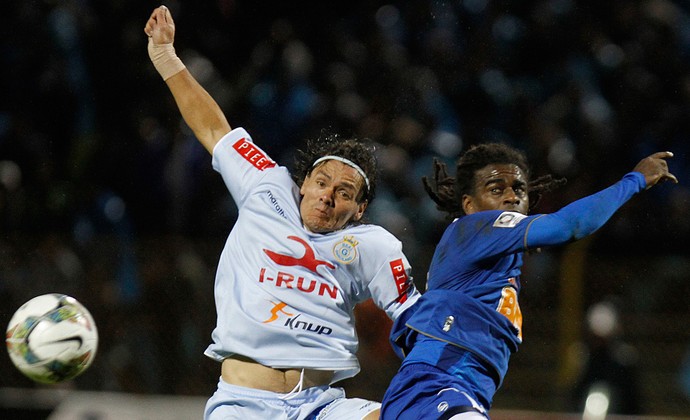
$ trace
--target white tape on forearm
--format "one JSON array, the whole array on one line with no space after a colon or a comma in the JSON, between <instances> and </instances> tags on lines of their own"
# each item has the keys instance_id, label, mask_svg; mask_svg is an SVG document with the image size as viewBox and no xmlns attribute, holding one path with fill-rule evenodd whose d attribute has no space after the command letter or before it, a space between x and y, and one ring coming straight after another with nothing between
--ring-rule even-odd
<instances>
[{"instance_id":1,"label":"white tape on forearm","mask_svg":"<svg viewBox=\"0 0 690 420\"><path fill-rule=\"evenodd\" d=\"M176 54L172 43L164 44L155 44L150 36L149 38L148 45L148 50L149 56L154 66L163 79L164 81L183 70L185 66Z\"/></svg>"}]
</instances>

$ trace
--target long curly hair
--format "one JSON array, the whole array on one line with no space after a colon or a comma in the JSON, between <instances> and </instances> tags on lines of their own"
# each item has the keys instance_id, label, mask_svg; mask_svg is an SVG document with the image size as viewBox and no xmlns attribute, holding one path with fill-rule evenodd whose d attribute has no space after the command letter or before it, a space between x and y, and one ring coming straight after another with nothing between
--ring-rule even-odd
<instances>
[{"instance_id":1,"label":"long curly hair","mask_svg":"<svg viewBox=\"0 0 690 420\"><path fill-rule=\"evenodd\" d=\"M378 171L378 167L374 145L366 139L361 140L350 138L344 139L338 134L323 132L318 138L306 140L306 149L297 151L292 173L293 180L300 186L303 182L306 176L310 175L314 167L314 162L323 156L332 155L347 159L359 166L364 172L369 180L369 189L364 184L357 198L358 204L367 201L371 203L375 196Z\"/></svg>"},{"instance_id":2,"label":"long curly hair","mask_svg":"<svg viewBox=\"0 0 690 420\"><path fill-rule=\"evenodd\" d=\"M491 164L513 164L519 167L528 181L529 211L533 210L538 204L543 194L563 185L567 182L565 178L555 178L551 175L542 176L530 181L530 168L526 156L522 151L501 143L484 143L471 146L457 161L455 177L448 175L446 164L435 158L433 164L433 178L423 177L422 182L427 193L441 211L447 212L449 217L453 218L465 215L462 205L462 197L466 194L475 194L476 176L477 171Z\"/></svg>"}]
</instances>

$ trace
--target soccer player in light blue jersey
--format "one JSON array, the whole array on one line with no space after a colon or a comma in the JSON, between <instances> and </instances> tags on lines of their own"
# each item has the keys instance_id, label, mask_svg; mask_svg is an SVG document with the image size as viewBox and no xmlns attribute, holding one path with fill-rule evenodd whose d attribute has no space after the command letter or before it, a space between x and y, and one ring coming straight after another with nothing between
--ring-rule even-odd
<instances>
[{"instance_id":1,"label":"soccer player in light blue jersey","mask_svg":"<svg viewBox=\"0 0 690 420\"><path fill-rule=\"evenodd\" d=\"M518 301L523 255L526 251L575 241L595 232L625 203L635 195L665 180L678 181L668 170L666 159L674 156L669 152L659 152L642 159L633 170L612 186L574 202L551 214L528 215L528 211L542 194L563 182L547 176L532 180L524 153L503 144L489 143L474 146L464 153L457 162L455 177L448 176L445 164L434 162L434 180L423 179L426 190L439 208L455 218L445 231L435 251L428 274L427 290L414 306L395 321L390 337L396 350L404 359L398 374L394 377L383 399L382 416L383 420L428 419L486 419L495 393L500 386L508 368L509 359L522 341L522 315Z\"/></svg>"},{"instance_id":2,"label":"soccer player in light blue jersey","mask_svg":"<svg viewBox=\"0 0 690 420\"><path fill-rule=\"evenodd\" d=\"M359 141L331 136L310 142L306 150L299 154L293 173L272 160L243 128L231 127L217 103L184 66L173 48L175 26L169 10L162 5L153 11L143 31L149 36L148 51L154 66L168 86L184 119L202 145L211 153L213 167L222 177L238 208L238 217L229 235L219 260L214 289L217 320L206 355L220 363L220 377L217 390L207 403L203 419L369 420L378 419L380 403L346 396L343 389L332 385L357 373L361 369L356 356L358 344L354 316L355 305L370 299L393 320L405 312L419 297L400 241L382 227L362 222L362 217L375 192L376 161L372 149Z\"/></svg>"}]
</instances>

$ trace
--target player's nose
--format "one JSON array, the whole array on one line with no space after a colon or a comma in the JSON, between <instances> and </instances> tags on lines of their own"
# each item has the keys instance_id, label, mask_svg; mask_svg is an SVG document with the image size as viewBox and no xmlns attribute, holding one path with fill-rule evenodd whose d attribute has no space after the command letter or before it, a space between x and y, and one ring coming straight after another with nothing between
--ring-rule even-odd
<instances>
[{"instance_id":1,"label":"player's nose","mask_svg":"<svg viewBox=\"0 0 690 420\"><path fill-rule=\"evenodd\" d=\"M520 203L520 198L512 188L506 188L504 192L504 203L509 204L516 205Z\"/></svg>"},{"instance_id":2,"label":"player's nose","mask_svg":"<svg viewBox=\"0 0 690 420\"><path fill-rule=\"evenodd\" d=\"M319 201L329 206L332 206L334 202L334 190L330 188L325 188L322 192L320 196Z\"/></svg>"}]
</instances>

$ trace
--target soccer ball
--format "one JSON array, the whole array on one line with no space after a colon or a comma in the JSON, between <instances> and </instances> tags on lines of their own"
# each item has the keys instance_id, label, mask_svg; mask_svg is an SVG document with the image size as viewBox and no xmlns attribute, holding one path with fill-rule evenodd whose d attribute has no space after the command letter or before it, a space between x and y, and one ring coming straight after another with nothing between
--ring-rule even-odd
<instances>
[{"instance_id":1,"label":"soccer ball","mask_svg":"<svg viewBox=\"0 0 690 420\"><path fill-rule=\"evenodd\" d=\"M37 296L24 304L15 312L8 325L6 332L6 345L13 364L27 377L37 382L48 384L53 384L71 379L83 373L92 363L96 353L98 344L98 332L93 318L87 309L75 299L67 295L54 293Z\"/></svg>"}]
</instances>

